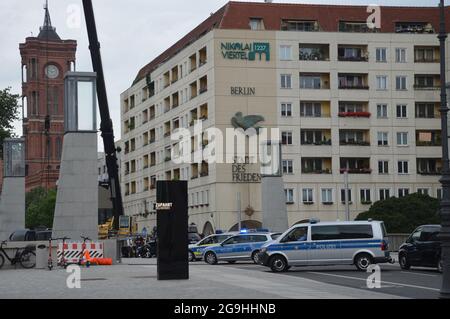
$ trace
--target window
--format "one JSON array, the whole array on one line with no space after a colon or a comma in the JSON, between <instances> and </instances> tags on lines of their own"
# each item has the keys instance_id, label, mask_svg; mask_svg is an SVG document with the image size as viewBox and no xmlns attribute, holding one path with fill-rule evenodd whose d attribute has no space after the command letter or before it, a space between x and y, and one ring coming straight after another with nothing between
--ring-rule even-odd
<instances>
[{"instance_id":1,"label":"window","mask_svg":"<svg viewBox=\"0 0 450 319\"><path fill-rule=\"evenodd\" d=\"M404 48L397 48L396 51L396 62L399 63L406 63L406 49Z\"/></svg>"},{"instance_id":2,"label":"window","mask_svg":"<svg viewBox=\"0 0 450 319\"><path fill-rule=\"evenodd\" d=\"M286 189L285 191L286 203L289 204L293 204L294 202L294 190L292 189Z\"/></svg>"},{"instance_id":3,"label":"window","mask_svg":"<svg viewBox=\"0 0 450 319\"><path fill-rule=\"evenodd\" d=\"M314 189L306 188L302 190L302 200L304 204L310 204L314 203L313 190Z\"/></svg>"},{"instance_id":4,"label":"window","mask_svg":"<svg viewBox=\"0 0 450 319\"><path fill-rule=\"evenodd\" d=\"M377 118L388 118L388 108L387 104L378 104L377 107Z\"/></svg>"},{"instance_id":5,"label":"window","mask_svg":"<svg viewBox=\"0 0 450 319\"><path fill-rule=\"evenodd\" d=\"M399 188L398 191L398 197L400 198L405 197L409 195L410 191L408 188Z\"/></svg>"},{"instance_id":6,"label":"window","mask_svg":"<svg viewBox=\"0 0 450 319\"><path fill-rule=\"evenodd\" d=\"M289 74L282 74L281 77L281 88L284 89L291 89L292 87L292 80L291 82L292 76Z\"/></svg>"},{"instance_id":7,"label":"window","mask_svg":"<svg viewBox=\"0 0 450 319\"><path fill-rule=\"evenodd\" d=\"M285 236L282 240L283 244L285 242L302 242L307 241L308 237L308 227L299 227L294 229Z\"/></svg>"},{"instance_id":8,"label":"window","mask_svg":"<svg viewBox=\"0 0 450 319\"><path fill-rule=\"evenodd\" d=\"M388 146L388 133L386 132L378 132L378 146Z\"/></svg>"},{"instance_id":9,"label":"window","mask_svg":"<svg viewBox=\"0 0 450 319\"><path fill-rule=\"evenodd\" d=\"M386 200L390 198L390 189L380 189L379 192L379 200L381 201Z\"/></svg>"},{"instance_id":10,"label":"window","mask_svg":"<svg viewBox=\"0 0 450 319\"><path fill-rule=\"evenodd\" d=\"M301 102L300 109L301 117L321 117L321 103L307 102Z\"/></svg>"},{"instance_id":11,"label":"window","mask_svg":"<svg viewBox=\"0 0 450 319\"><path fill-rule=\"evenodd\" d=\"M387 62L387 49L385 48L377 48L376 51L376 62Z\"/></svg>"},{"instance_id":12,"label":"window","mask_svg":"<svg viewBox=\"0 0 450 319\"><path fill-rule=\"evenodd\" d=\"M416 106L416 118L435 118L435 107L434 103L417 103Z\"/></svg>"},{"instance_id":13,"label":"window","mask_svg":"<svg viewBox=\"0 0 450 319\"><path fill-rule=\"evenodd\" d=\"M302 130L301 133L301 144L303 145L307 145L320 144L324 141L325 141L322 131L314 130Z\"/></svg>"},{"instance_id":14,"label":"window","mask_svg":"<svg viewBox=\"0 0 450 319\"><path fill-rule=\"evenodd\" d=\"M397 118L401 119L402 118L406 118L408 117L407 110L407 105L402 104L398 104L400 105L397 105L396 110Z\"/></svg>"},{"instance_id":15,"label":"window","mask_svg":"<svg viewBox=\"0 0 450 319\"><path fill-rule=\"evenodd\" d=\"M346 202L346 189L341 189L341 202L345 204ZM352 190L350 189L348 189L348 202L351 203L352 203Z\"/></svg>"},{"instance_id":16,"label":"window","mask_svg":"<svg viewBox=\"0 0 450 319\"><path fill-rule=\"evenodd\" d=\"M379 161L378 164L379 173L380 175L384 175L389 174L389 162L387 161Z\"/></svg>"},{"instance_id":17,"label":"window","mask_svg":"<svg viewBox=\"0 0 450 319\"><path fill-rule=\"evenodd\" d=\"M282 103L281 106L281 116L284 117L292 117L292 104L290 103Z\"/></svg>"},{"instance_id":18,"label":"window","mask_svg":"<svg viewBox=\"0 0 450 319\"><path fill-rule=\"evenodd\" d=\"M284 31L319 31L320 27L317 21L296 20L284 20L282 21L281 30Z\"/></svg>"},{"instance_id":19,"label":"window","mask_svg":"<svg viewBox=\"0 0 450 319\"><path fill-rule=\"evenodd\" d=\"M251 30L264 30L264 26L263 19L261 18L250 18L250 22L249 25Z\"/></svg>"},{"instance_id":20,"label":"window","mask_svg":"<svg viewBox=\"0 0 450 319\"><path fill-rule=\"evenodd\" d=\"M431 191L427 188L418 188L417 191L417 193L421 195L425 195L429 196L430 192Z\"/></svg>"},{"instance_id":21,"label":"window","mask_svg":"<svg viewBox=\"0 0 450 319\"><path fill-rule=\"evenodd\" d=\"M377 90L387 90L387 76L378 76L376 77L377 85Z\"/></svg>"},{"instance_id":22,"label":"window","mask_svg":"<svg viewBox=\"0 0 450 319\"><path fill-rule=\"evenodd\" d=\"M369 189L362 189L360 190L361 202L363 204L367 204L371 203L371 190Z\"/></svg>"},{"instance_id":23,"label":"window","mask_svg":"<svg viewBox=\"0 0 450 319\"><path fill-rule=\"evenodd\" d=\"M292 47L287 45L281 45L280 48L280 60L284 60L287 61L292 60Z\"/></svg>"},{"instance_id":24,"label":"window","mask_svg":"<svg viewBox=\"0 0 450 319\"><path fill-rule=\"evenodd\" d=\"M408 174L409 172L409 162L407 161L398 161L398 173L401 174Z\"/></svg>"},{"instance_id":25,"label":"window","mask_svg":"<svg viewBox=\"0 0 450 319\"><path fill-rule=\"evenodd\" d=\"M303 89L320 89L321 87L321 77L317 75L301 75L300 78L300 88Z\"/></svg>"},{"instance_id":26,"label":"window","mask_svg":"<svg viewBox=\"0 0 450 319\"><path fill-rule=\"evenodd\" d=\"M283 173L286 174L293 174L293 161L291 160L283 160L282 165L283 163Z\"/></svg>"},{"instance_id":27,"label":"window","mask_svg":"<svg viewBox=\"0 0 450 319\"><path fill-rule=\"evenodd\" d=\"M407 77L405 76L397 76L396 79L396 90L407 90Z\"/></svg>"},{"instance_id":28,"label":"window","mask_svg":"<svg viewBox=\"0 0 450 319\"><path fill-rule=\"evenodd\" d=\"M293 145L293 143L292 132L282 132L282 145Z\"/></svg>"},{"instance_id":29,"label":"window","mask_svg":"<svg viewBox=\"0 0 450 319\"><path fill-rule=\"evenodd\" d=\"M333 203L333 190L331 189L322 189L321 192L321 198L322 204L328 204L328 205Z\"/></svg>"},{"instance_id":30,"label":"window","mask_svg":"<svg viewBox=\"0 0 450 319\"><path fill-rule=\"evenodd\" d=\"M408 146L408 133L406 132L398 132L397 135L397 145L400 146Z\"/></svg>"},{"instance_id":31,"label":"window","mask_svg":"<svg viewBox=\"0 0 450 319\"><path fill-rule=\"evenodd\" d=\"M342 240L349 239L368 239L373 238L373 231L371 225L334 225L330 226L311 226L311 239L314 241Z\"/></svg>"}]
</instances>

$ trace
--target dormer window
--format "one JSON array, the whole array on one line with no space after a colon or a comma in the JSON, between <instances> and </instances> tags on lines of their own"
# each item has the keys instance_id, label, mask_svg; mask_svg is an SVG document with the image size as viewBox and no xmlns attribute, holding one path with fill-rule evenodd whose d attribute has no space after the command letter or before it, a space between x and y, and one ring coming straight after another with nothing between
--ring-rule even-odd
<instances>
[{"instance_id":1,"label":"dormer window","mask_svg":"<svg viewBox=\"0 0 450 319\"><path fill-rule=\"evenodd\" d=\"M249 25L251 30L264 30L264 23L262 18L250 18L250 22Z\"/></svg>"},{"instance_id":2,"label":"dormer window","mask_svg":"<svg viewBox=\"0 0 450 319\"><path fill-rule=\"evenodd\" d=\"M319 21L309 20L284 20L282 21L281 30L284 31L320 31L320 26L318 22Z\"/></svg>"},{"instance_id":3,"label":"dormer window","mask_svg":"<svg viewBox=\"0 0 450 319\"><path fill-rule=\"evenodd\" d=\"M435 31L431 23L423 22L399 22L397 23L396 24L396 33L435 33Z\"/></svg>"},{"instance_id":4,"label":"dormer window","mask_svg":"<svg viewBox=\"0 0 450 319\"><path fill-rule=\"evenodd\" d=\"M347 32L362 33L373 32L377 32L380 30L376 28L369 28L369 27L366 21L340 21L339 24L339 32Z\"/></svg>"}]
</instances>

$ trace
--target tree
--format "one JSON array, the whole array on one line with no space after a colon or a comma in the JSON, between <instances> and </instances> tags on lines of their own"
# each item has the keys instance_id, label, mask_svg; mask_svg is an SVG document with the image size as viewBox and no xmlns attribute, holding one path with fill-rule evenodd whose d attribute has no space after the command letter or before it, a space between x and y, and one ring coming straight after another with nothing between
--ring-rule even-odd
<instances>
[{"instance_id":1,"label":"tree","mask_svg":"<svg viewBox=\"0 0 450 319\"><path fill-rule=\"evenodd\" d=\"M40 227L53 228L53 220L55 207L56 203L56 199L57 191L54 189L47 191L43 188L37 188L26 194L26 228L33 228Z\"/></svg>"},{"instance_id":2,"label":"tree","mask_svg":"<svg viewBox=\"0 0 450 319\"><path fill-rule=\"evenodd\" d=\"M18 103L19 95L15 95L10 93L11 88L9 87L0 91L0 154L3 149L3 140L14 136L13 129L13 122L19 118L19 107Z\"/></svg>"},{"instance_id":3,"label":"tree","mask_svg":"<svg viewBox=\"0 0 450 319\"><path fill-rule=\"evenodd\" d=\"M370 219L384 221L387 229L388 233L410 233L416 229L419 225L434 224L440 224L440 216L439 211L440 205L440 201L427 195L413 194L408 196L400 198L391 198L387 200L377 202L371 207L369 211L362 213L358 216L356 220L366 220Z\"/></svg>"}]
</instances>

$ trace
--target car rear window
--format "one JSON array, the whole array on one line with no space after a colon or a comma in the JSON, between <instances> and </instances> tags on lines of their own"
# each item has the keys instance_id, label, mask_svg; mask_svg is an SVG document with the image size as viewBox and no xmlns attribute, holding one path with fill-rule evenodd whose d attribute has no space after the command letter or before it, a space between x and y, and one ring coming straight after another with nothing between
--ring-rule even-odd
<instances>
[{"instance_id":1,"label":"car rear window","mask_svg":"<svg viewBox=\"0 0 450 319\"><path fill-rule=\"evenodd\" d=\"M312 241L329 240L333 240L356 239L366 239L373 238L373 231L371 225L334 225L330 226L312 226Z\"/></svg>"}]
</instances>

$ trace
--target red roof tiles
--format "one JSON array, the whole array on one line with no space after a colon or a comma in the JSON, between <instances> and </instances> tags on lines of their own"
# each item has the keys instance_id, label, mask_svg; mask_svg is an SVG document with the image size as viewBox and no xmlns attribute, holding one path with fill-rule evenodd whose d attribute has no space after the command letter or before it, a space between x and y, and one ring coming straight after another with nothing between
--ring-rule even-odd
<instances>
[{"instance_id":1,"label":"red roof tiles","mask_svg":"<svg viewBox=\"0 0 450 319\"><path fill-rule=\"evenodd\" d=\"M327 5L293 4L237 2L231 1L203 22L197 27L151 62L139 71L134 83L138 82L164 62L175 55L184 48L214 28L223 29L249 29L249 18L263 18L265 30L281 30L281 22L285 19L295 19L314 20L318 21L322 31L329 32L338 32L339 21L366 21L370 14L365 6ZM381 32L394 33L396 22L422 22L431 23L437 33L439 26L439 7L397 7L381 6ZM450 6L446 6L447 32L450 32Z\"/></svg>"}]
</instances>

